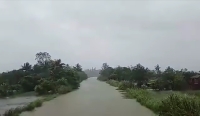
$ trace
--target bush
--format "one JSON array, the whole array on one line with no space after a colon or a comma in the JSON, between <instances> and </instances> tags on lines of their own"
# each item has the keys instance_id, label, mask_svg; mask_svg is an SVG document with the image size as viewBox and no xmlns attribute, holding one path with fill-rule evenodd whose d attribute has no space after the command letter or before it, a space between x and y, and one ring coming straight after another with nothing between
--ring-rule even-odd
<instances>
[{"instance_id":1,"label":"bush","mask_svg":"<svg viewBox=\"0 0 200 116\"><path fill-rule=\"evenodd\" d=\"M101 75L97 78L97 79L101 81L107 81L108 79L109 78Z\"/></svg>"},{"instance_id":2,"label":"bush","mask_svg":"<svg viewBox=\"0 0 200 116\"><path fill-rule=\"evenodd\" d=\"M117 87L118 87L120 82L115 80L110 80L106 82L112 86Z\"/></svg>"},{"instance_id":3,"label":"bush","mask_svg":"<svg viewBox=\"0 0 200 116\"><path fill-rule=\"evenodd\" d=\"M13 108L9 110L8 110L1 116L17 116L22 112L24 111L24 107L16 107L18 108Z\"/></svg>"},{"instance_id":4,"label":"bush","mask_svg":"<svg viewBox=\"0 0 200 116\"><path fill-rule=\"evenodd\" d=\"M142 89L127 89L125 95L129 98L135 98L140 104L145 106L161 116L200 116L200 100L198 97L192 96L185 94L186 95L179 93L169 95L167 98L162 99L158 99L146 90Z\"/></svg>"},{"instance_id":5,"label":"bush","mask_svg":"<svg viewBox=\"0 0 200 116\"><path fill-rule=\"evenodd\" d=\"M49 80L45 79L41 79L43 80L40 80L40 84L35 87L35 92L36 92L40 95L44 94L48 94L51 90L52 93L55 93L57 86L56 82Z\"/></svg>"},{"instance_id":6,"label":"bush","mask_svg":"<svg viewBox=\"0 0 200 116\"><path fill-rule=\"evenodd\" d=\"M37 101L33 102L35 107L39 107L42 106L42 100L35 100Z\"/></svg>"},{"instance_id":7,"label":"bush","mask_svg":"<svg viewBox=\"0 0 200 116\"><path fill-rule=\"evenodd\" d=\"M86 73L81 71L82 72L78 72L79 78L80 76L80 81L86 80L88 77Z\"/></svg>"},{"instance_id":8,"label":"bush","mask_svg":"<svg viewBox=\"0 0 200 116\"><path fill-rule=\"evenodd\" d=\"M64 94L69 92L72 91L73 88L72 85L69 84L66 78L63 78L59 79L57 81L45 80L43 80L45 79L41 80L41 83L35 87L35 91L40 95L46 94L50 94L55 93Z\"/></svg>"},{"instance_id":9,"label":"bush","mask_svg":"<svg viewBox=\"0 0 200 116\"><path fill-rule=\"evenodd\" d=\"M134 83L132 83L128 81L122 81L119 83L119 87L117 87L121 90L126 90L128 88L134 88Z\"/></svg>"},{"instance_id":10,"label":"bush","mask_svg":"<svg viewBox=\"0 0 200 116\"><path fill-rule=\"evenodd\" d=\"M59 79L58 79L56 83L58 85L62 85L66 86L69 85L67 79L63 78Z\"/></svg>"},{"instance_id":11,"label":"bush","mask_svg":"<svg viewBox=\"0 0 200 116\"><path fill-rule=\"evenodd\" d=\"M70 86L63 86L63 85L58 88L58 93L61 94L65 94L73 90L72 89Z\"/></svg>"},{"instance_id":12,"label":"bush","mask_svg":"<svg viewBox=\"0 0 200 116\"><path fill-rule=\"evenodd\" d=\"M36 105L32 102L26 106L25 109L26 111L30 111L34 110L35 106Z\"/></svg>"},{"instance_id":13,"label":"bush","mask_svg":"<svg viewBox=\"0 0 200 116\"><path fill-rule=\"evenodd\" d=\"M113 80L118 80L118 78L117 74L112 74L108 77L109 81L110 79Z\"/></svg>"},{"instance_id":14,"label":"bush","mask_svg":"<svg viewBox=\"0 0 200 116\"><path fill-rule=\"evenodd\" d=\"M199 98L197 98L193 96L178 94L173 94L171 95L162 101L162 105L160 107L160 111L159 115L162 116L200 116L200 102Z\"/></svg>"}]
</instances>

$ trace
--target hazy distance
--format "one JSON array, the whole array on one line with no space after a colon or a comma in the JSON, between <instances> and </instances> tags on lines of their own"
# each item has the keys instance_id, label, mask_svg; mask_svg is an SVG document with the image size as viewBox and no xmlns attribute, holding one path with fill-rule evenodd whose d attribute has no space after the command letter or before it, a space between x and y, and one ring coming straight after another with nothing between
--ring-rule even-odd
<instances>
[{"instance_id":1,"label":"hazy distance","mask_svg":"<svg viewBox=\"0 0 200 116\"><path fill-rule=\"evenodd\" d=\"M23 63L28 62L32 64L35 63L34 55L38 52L47 52L52 55L52 59L61 58L63 62L73 65L80 63L85 70L92 67L101 68L102 63L106 62L111 66L124 66L133 65L140 63L146 67L153 69L156 64L159 64L163 71L168 65L176 69L187 68L190 70L200 70L200 56L198 53L200 48L199 44L200 40L199 26L200 22L200 12L199 1L180 1L182 0L171 1L143 0L145 1L133 0L121 0L99 1L95 0L73 1L64 0L60 1L51 0L47 1L26 1L22 0L16 1L1 0L0 3L0 59L0 72L19 68Z\"/></svg>"}]
</instances>

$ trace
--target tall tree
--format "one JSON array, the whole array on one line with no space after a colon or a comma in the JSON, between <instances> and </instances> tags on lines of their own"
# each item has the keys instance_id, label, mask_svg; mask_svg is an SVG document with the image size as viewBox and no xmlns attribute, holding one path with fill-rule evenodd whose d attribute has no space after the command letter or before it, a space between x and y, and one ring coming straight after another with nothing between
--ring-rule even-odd
<instances>
[{"instance_id":1,"label":"tall tree","mask_svg":"<svg viewBox=\"0 0 200 116\"><path fill-rule=\"evenodd\" d=\"M106 63L103 63L102 68L102 70L104 70L108 68L110 66Z\"/></svg>"},{"instance_id":2,"label":"tall tree","mask_svg":"<svg viewBox=\"0 0 200 116\"><path fill-rule=\"evenodd\" d=\"M76 71L82 71L82 67L79 63L77 64L76 65L74 68Z\"/></svg>"},{"instance_id":3,"label":"tall tree","mask_svg":"<svg viewBox=\"0 0 200 116\"><path fill-rule=\"evenodd\" d=\"M21 70L26 71L31 71L32 69L32 65L29 65L31 64L27 62L25 63L20 67L22 67Z\"/></svg>"},{"instance_id":4,"label":"tall tree","mask_svg":"<svg viewBox=\"0 0 200 116\"><path fill-rule=\"evenodd\" d=\"M36 58L35 58L40 65L44 65L46 61L47 62L51 60L51 57L49 53L45 52L40 52L36 54Z\"/></svg>"}]
</instances>

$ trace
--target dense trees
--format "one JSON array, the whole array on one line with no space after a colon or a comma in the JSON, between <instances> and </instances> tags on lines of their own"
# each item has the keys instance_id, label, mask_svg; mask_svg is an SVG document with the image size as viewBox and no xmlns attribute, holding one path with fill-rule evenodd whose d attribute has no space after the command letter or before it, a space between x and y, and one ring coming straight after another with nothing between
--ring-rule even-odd
<instances>
[{"instance_id":1,"label":"dense trees","mask_svg":"<svg viewBox=\"0 0 200 116\"><path fill-rule=\"evenodd\" d=\"M69 89L74 89L78 88L81 81L87 79L87 75L83 72L80 64L77 64L74 68L73 66L65 65L61 60L61 59L52 60L50 54L46 52L40 52L36 54L36 57L37 63L32 66L31 64L27 62L22 65L20 69L1 73L0 76L0 97L7 96L14 94L16 92L23 92L34 91L34 90L40 94L45 94L49 92L54 93L52 92L57 92L63 90L69 91Z\"/></svg>"},{"instance_id":2,"label":"dense trees","mask_svg":"<svg viewBox=\"0 0 200 116\"><path fill-rule=\"evenodd\" d=\"M137 84L138 87L141 87L143 85L150 85L151 88L158 90L165 90L163 89L170 90L183 90L188 88L188 84L189 80L190 77L198 74L197 72L191 71L186 70L188 69L176 70L168 66L164 71L162 71L160 70L160 66L158 65L155 66L155 70L150 70L140 64L138 64L135 66L127 67L123 67L119 66L115 68L110 67L107 63L103 63L102 68L100 72L100 76L98 78L99 80L103 80L103 81L111 79L119 81L128 81L132 83Z\"/></svg>"}]
</instances>

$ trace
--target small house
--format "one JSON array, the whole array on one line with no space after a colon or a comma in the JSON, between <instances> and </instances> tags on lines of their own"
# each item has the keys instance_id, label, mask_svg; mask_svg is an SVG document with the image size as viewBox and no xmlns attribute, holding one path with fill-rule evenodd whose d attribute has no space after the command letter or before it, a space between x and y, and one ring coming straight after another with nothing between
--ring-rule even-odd
<instances>
[{"instance_id":1,"label":"small house","mask_svg":"<svg viewBox=\"0 0 200 116\"><path fill-rule=\"evenodd\" d=\"M189 86L190 84L190 89L195 90L199 90L200 88L200 75L196 75L191 77L190 76Z\"/></svg>"}]
</instances>

